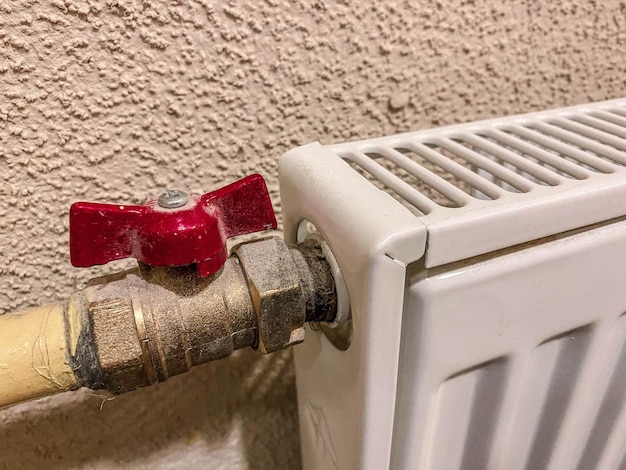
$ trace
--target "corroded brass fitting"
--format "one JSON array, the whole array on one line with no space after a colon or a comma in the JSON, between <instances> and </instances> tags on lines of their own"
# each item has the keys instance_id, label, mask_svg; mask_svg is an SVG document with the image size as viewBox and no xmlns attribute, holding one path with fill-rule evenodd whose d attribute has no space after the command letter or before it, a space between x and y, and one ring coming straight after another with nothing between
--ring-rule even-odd
<instances>
[{"instance_id":1,"label":"corroded brass fitting","mask_svg":"<svg viewBox=\"0 0 626 470\"><path fill-rule=\"evenodd\" d=\"M257 242L243 244L234 248L232 252L237 258L245 273L257 321L257 347L263 353L274 352L304 341L304 324L306 316L304 285L300 283L300 277L288 247L278 238L268 238ZM272 264L267 262L273 260Z\"/></svg>"},{"instance_id":2,"label":"corroded brass fitting","mask_svg":"<svg viewBox=\"0 0 626 470\"><path fill-rule=\"evenodd\" d=\"M306 321L333 321L337 306L335 288L332 274L318 242L310 241L289 249L280 238L267 238L236 246L221 271L208 278L199 277L194 266L175 268L157 268L146 265L117 275L96 280L73 297L67 312L72 366L81 385L96 389L104 388L113 393L118 394L163 381L170 377L188 371L192 366L229 356L236 348L253 347L264 353L274 352L305 340L303 326Z\"/></svg>"}]
</instances>

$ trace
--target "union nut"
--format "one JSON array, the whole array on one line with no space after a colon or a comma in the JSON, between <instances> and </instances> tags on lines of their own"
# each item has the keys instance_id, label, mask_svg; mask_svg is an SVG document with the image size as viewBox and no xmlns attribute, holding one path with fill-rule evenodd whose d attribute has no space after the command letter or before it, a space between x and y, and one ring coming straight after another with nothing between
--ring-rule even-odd
<instances>
[{"instance_id":1,"label":"union nut","mask_svg":"<svg viewBox=\"0 0 626 470\"><path fill-rule=\"evenodd\" d=\"M238 259L246 277L258 324L258 340L257 349L264 353L271 353L299 343L304 340L304 325L306 316L305 297L296 264L288 248L279 237L272 237L241 244L233 248L232 252Z\"/></svg>"}]
</instances>

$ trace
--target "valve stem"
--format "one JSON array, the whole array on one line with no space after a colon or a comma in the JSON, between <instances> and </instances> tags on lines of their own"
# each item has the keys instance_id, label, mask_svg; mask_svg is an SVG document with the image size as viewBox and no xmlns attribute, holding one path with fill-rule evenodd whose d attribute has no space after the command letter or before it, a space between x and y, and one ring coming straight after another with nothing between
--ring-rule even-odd
<instances>
[{"instance_id":1,"label":"valve stem","mask_svg":"<svg viewBox=\"0 0 626 470\"><path fill-rule=\"evenodd\" d=\"M169 209L178 208L184 206L189 200L187 193L179 190L167 190L158 197L157 202L160 207Z\"/></svg>"}]
</instances>

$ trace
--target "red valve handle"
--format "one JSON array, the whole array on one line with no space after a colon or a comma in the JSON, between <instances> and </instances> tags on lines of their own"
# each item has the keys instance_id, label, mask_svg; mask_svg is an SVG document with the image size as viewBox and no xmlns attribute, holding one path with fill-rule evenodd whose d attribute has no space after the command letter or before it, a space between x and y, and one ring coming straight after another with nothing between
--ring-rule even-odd
<instances>
[{"instance_id":1,"label":"red valve handle","mask_svg":"<svg viewBox=\"0 0 626 470\"><path fill-rule=\"evenodd\" d=\"M71 263L78 268L102 264L115 260L132 257L144 263L156 266L178 266L197 264L199 276L205 277L217 272L224 264L228 256L226 242L228 237L277 228L277 223L264 179L261 175L255 174L212 192L202 195L189 195L189 201L180 208L170 209L160 207L155 199L142 206L132 206L79 202L72 205L70 211L70 251Z\"/></svg>"}]
</instances>

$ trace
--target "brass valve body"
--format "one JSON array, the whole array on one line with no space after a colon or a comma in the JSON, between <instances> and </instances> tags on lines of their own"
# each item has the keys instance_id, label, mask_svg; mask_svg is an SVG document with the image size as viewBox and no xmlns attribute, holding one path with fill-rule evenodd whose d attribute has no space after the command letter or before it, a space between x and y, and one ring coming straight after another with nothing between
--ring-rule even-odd
<instances>
[{"instance_id":1,"label":"brass valve body","mask_svg":"<svg viewBox=\"0 0 626 470\"><path fill-rule=\"evenodd\" d=\"M209 278L198 278L194 266L175 268L159 268L143 265L134 270L96 280L74 296L67 311L67 322L73 333L69 334L72 366L81 385L96 389L103 387L115 395L163 381L170 377L187 371L195 365L229 356L236 348L253 347L264 353L273 352L304 341L303 325L307 321L332 321L337 308L333 277L318 242L308 241L300 246L289 249L280 238L272 237L236 246L222 270Z\"/></svg>"}]
</instances>

